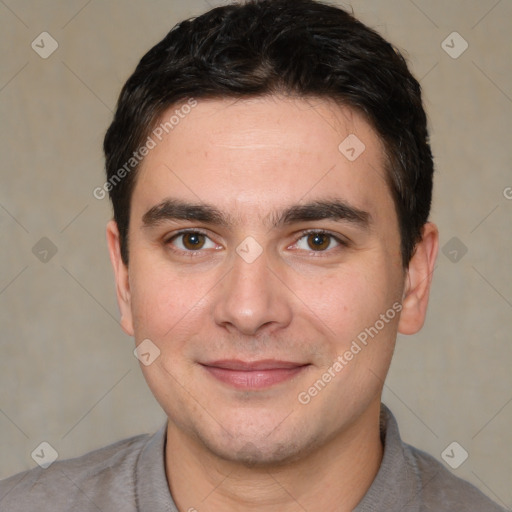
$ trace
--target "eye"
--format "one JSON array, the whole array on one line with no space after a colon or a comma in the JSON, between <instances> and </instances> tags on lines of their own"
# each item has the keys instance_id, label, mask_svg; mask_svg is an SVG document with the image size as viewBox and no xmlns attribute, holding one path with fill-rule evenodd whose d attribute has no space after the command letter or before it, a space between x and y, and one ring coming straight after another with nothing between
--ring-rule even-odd
<instances>
[{"instance_id":1,"label":"eye","mask_svg":"<svg viewBox=\"0 0 512 512\"><path fill-rule=\"evenodd\" d=\"M320 252L324 252L335 247L346 244L340 240L340 239L329 233L321 231L305 232L302 237L295 243L296 247L302 250Z\"/></svg>"},{"instance_id":2,"label":"eye","mask_svg":"<svg viewBox=\"0 0 512 512\"><path fill-rule=\"evenodd\" d=\"M184 251L197 251L203 249L214 249L218 246L204 234L196 231L188 231L179 233L170 238L167 243L174 245L178 249Z\"/></svg>"}]
</instances>

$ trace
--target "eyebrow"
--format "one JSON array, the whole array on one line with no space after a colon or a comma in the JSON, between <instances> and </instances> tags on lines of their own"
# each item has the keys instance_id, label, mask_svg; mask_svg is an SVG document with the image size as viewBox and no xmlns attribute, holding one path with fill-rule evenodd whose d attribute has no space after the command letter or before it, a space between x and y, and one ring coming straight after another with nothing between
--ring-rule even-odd
<instances>
[{"instance_id":1,"label":"eyebrow","mask_svg":"<svg viewBox=\"0 0 512 512\"><path fill-rule=\"evenodd\" d=\"M324 220L345 221L367 230L371 222L371 216L369 212L357 208L339 199L328 200L316 201L304 204L293 205L282 210L271 213L267 216L271 227L275 228L300 222ZM236 223L233 217L225 214L212 205L201 203L189 203L181 200L168 198L148 210L142 217L143 227L150 228L158 225L166 221L186 220L200 222L227 227Z\"/></svg>"}]
</instances>

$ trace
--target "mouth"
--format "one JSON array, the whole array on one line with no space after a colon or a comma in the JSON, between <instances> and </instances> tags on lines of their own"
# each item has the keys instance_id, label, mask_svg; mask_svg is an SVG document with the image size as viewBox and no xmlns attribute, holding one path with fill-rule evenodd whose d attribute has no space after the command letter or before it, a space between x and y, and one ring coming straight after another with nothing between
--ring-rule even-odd
<instances>
[{"instance_id":1,"label":"mouth","mask_svg":"<svg viewBox=\"0 0 512 512\"><path fill-rule=\"evenodd\" d=\"M248 390L254 390L267 388L289 380L301 373L310 365L306 364L286 361L272 360L264 360L248 362L237 360L220 360L201 364L208 373L217 380L229 385L234 388Z\"/></svg>"}]
</instances>

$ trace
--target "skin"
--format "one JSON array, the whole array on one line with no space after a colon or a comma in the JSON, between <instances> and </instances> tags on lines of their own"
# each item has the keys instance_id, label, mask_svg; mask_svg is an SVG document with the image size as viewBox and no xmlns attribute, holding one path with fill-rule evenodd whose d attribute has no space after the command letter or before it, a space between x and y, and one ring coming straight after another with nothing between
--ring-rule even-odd
<instances>
[{"instance_id":1,"label":"skin","mask_svg":"<svg viewBox=\"0 0 512 512\"><path fill-rule=\"evenodd\" d=\"M399 224L385 176L382 143L368 123L357 112L323 99L298 99L273 96L248 100L203 100L145 157L133 192L129 234L129 267L121 261L118 229L113 220L107 225L107 240L115 273L122 328L139 343L150 338L161 354L150 366L140 365L149 386L168 417L166 470L170 489L180 511L249 510L286 512L303 508L309 511L353 510L371 485L383 457L378 424L383 382L389 368L397 333L412 334L423 326L438 243L437 227L428 222L407 270L401 265ZM203 364L222 359L291 361L305 366L290 379L262 389L240 389L215 379ZM397 302L403 307L308 404L299 403L298 394L308 390L350 347L354 339ZM367 224L338 218L296 219L289 223L274 224L281 211L292 206L336 200L367 214ZM144 214L167 199L214 207L225 217L226 223L162 218L145 226ZM365 144L365 151L354 161L349 161L337 147L351 133ZM236 250L247 237L254 239L248 253L262 252L249 264ZM205 238L176 234L183 229L197 229ZM325 230L331 236L303 234L304 230ZM192 241L204 245L194 252Z\"/></svg>"}]
</instances>

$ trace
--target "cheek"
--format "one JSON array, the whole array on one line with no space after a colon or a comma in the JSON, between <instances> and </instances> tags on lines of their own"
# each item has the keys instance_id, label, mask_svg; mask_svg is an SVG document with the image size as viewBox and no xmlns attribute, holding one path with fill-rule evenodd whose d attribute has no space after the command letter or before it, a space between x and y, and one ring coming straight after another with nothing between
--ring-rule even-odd
<instances>
[{"instance_id":1,"label":"cheek","mask_svg":"<svg viewBox=\"0 0 512 512\"><path fill-rule=\"evenodd\" d=\"M388 295L386 291L389 285L384 283L380 277L385 273L374 273L363 267L346 266L347 268L340 267L331 273L318 278L305 278L295 283L296 288L301 290L298 296L302 299L305 306L304 311L317 319L315 323L322 322L338 340L345 341L352 338L369 325L373 324L381 313L385 312L392 305L391 294Z\"/></svg>"},{"instance_id":2,"label":"cheek","mask_svg":"<svg viewBox=\"0 0 512 512\"><path fill-rule=\"evenodd\" d=\"M167 334L189 315L197 299L197 292L192 283L188 283L155 264L133 261L132 279L130 284L131 290L131 302L136 338L145 337L157 340L163 337Z\"/></svg>"}]
</instances>

